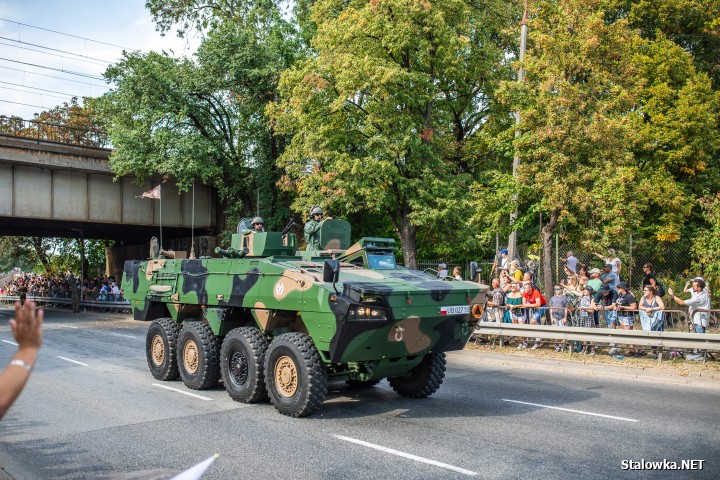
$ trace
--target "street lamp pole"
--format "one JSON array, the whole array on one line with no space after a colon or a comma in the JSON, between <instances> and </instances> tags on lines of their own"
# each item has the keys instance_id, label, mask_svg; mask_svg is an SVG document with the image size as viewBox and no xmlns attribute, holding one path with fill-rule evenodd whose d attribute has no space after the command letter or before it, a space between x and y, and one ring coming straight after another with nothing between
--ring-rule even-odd
<instances>
[{"instance_id":1,"label":"street lamp pole","mask_svg":"<svg viewBox=\"0 0 720 480\"><path fill-rule=\"evenodd\" d=\"M528 0L525 0L521 28L518 77L517 81L521 83L524 81L524 76L523 63L526 49L527 29L527 20ZM511 261L516 258L517 239L517 230L515 225L518 215L518 195L515 191L513 198L515 208L514 212L510 214L510 223L512 230L508 244L508 256ZM517 180L517 175L520 159L516 147L513 162L513 178ZM521 119L519 111L514 113L516 127L519 127ZM515 135L516 140L521 134L519 128L516 128Z\"/></svg>"}]
</instances>

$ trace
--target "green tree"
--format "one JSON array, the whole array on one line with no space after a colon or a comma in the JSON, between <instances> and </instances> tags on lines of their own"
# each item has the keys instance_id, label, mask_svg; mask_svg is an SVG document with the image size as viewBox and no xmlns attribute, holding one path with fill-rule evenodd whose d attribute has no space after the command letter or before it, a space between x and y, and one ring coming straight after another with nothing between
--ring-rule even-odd
<instances>
[{"instance_id":1,"label":"green tree","mask_svg":"<svg viewBox=\"0 0 720 480\"><path fill-rule=\"evenodd\" d=\"M218 18L213 21L194 59L176 59L165 53L126 53L123 60L107 69L105 77L117 86L97 101L97 107L108 119L108 127L115 149L110 161L116 175L134 174L140 179L161 175L175 178L181 189L188 188L196 179L217 187L229 215L237 217L255 212L260 199L260 212L272 226L279 226L288 215L287 202L274 186L279 177L275 167L275 159L283 149L283 138L275 135L264 113L264 105L274 99L280 72L304 54L293 26L282 18L278 10L251 11L247 17ZM178 17L161 17L169 22Z\"/></svg>"},{"instance_id":2,"label":"green tree","mask_svg":"<svg viewBox=\"0 0 720 480\"><path fill-rule=\"evenodd\" d=\"M717 127L717 101L707 76L696 71L691 56L661 35L652 40L643 39L623 18L607 23L601 1L567 0L537 2L530 24L530 43L525 63L526 77L524 84L507 83L503 92L505 100L520 112L522 134L515 143L521 158L519 176L522 210L533 217L542 212L547 220L542 233L544 264L551 265L553 237L559 222L586 245L599 242L604 245L637 230L650 232L660 241L675 241L690 210L687 191L695 172L701 170L719 148L714 131ZM551 288L551 269L545 268L545 289Z\"/></svg>"},{"instance_id":3,"label":"green tree","mask_svg":"<svg viewBox=\"0 0 720 480\"><path fill-rule=\"evenodd\" d=\"M720 284L720 193L711 197L698 199L702 209L703 216L707 223L707 227L700 230L693 239L691 251L694 258L694 265L698 271L703 272L714 287Z\"/></svg>"},{"instance_id":4,"label":"green tree","mask_svg":"<svg viewBox=\"0 0 720 480\"><path fill-rule=\"evenodd\" d=\"M0 238L0 272L8 271L17 266L26 271L31 270L46 274L63 274L69 271L79 278L81 273L81 261L79 240L72 238L24 237L10 236ZM96 271L105 269L105 241L99 240L85 240L85 248L87 263L86 275L93 276Z\"/></svg>"},{"instance_id":5,"label":"green tree","mask_svg":"<svg viewBox=\"0 0 720 480\"><path fill-rule=\"evenodd\" d=\"M516 7L506 2L491 0L482 6L459 0L436 2L405 0L350 1L324 0L314 3L312 20L318 29L311 43L317 55L284 72L280 84L282 100L269 108L280 133L294 136L279 161L286 172L282 185L296 196L292 207L303 212L313 203L350 214L364 212L389 219L401 243L406 266L417 267L418 231L441 246L435 252L457 248L457 239L468 233L462 205L470 198L472 181L481 164L468 147L483 129L493 103L492 98L498 80L510 77L509 66L505 64L505 46L509 43L503 33Z\"/></svg>"},{"instance_id":6,"label":"green tree","mask_svg":"<svg viewBox=\"0 0 720 480\"><path fill-rule=\"evenodd\" d=\"M692 55L693 62L698 69L708 74L713 80L716 91L720 86L720 26L720 3L716 0L609 0L606 4L607 17L611 19L626 18L630 27L638 29L643 37L652 40L661 36L667 38Z\"/></svg>"}]
</instances>

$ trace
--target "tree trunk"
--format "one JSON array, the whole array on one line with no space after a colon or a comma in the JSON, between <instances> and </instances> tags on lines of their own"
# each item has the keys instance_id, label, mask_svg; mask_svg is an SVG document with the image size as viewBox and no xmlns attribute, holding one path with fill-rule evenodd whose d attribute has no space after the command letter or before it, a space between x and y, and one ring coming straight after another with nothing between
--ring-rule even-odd
<instances>
[{"instance_id":1,"label":"tree trunk","mask_svg":"<svg viewBox=\"0 0 720 480\"><path fill-rule=\"evenodd\" d=\"M551 210L549 221L542 227L543 259L543 271L544 291L546 296L549 296L553 290L552 259L553 261L553 239L559 216L559 210Z\"/></svg>"},{"instance_id":2,"label":"tree trunk","mask_svg":"<svg viewBox=\"0 0 720 480\"><path fill-rule=\"evenodd\" d=\"M411 224L409 217L410 212L409 207L405 206L396 212L396 218L393 219L393 223L399 236L404 258L404 265L409 268L413 269L417 269L418 265L416 241L416 234L417 228Z\"/></svg>"},{"instance_id":3,"label":"tree trunk","mask_svg":"<svg viewBox=\"0 0 720 480\"><path fill-rule=\"evenodd\" d=\"M42 264L44 268L46 273L49 273L49 258L43 246L43 237L31 237L31 243L36 255Z\"/></svg>"}]
</instances>

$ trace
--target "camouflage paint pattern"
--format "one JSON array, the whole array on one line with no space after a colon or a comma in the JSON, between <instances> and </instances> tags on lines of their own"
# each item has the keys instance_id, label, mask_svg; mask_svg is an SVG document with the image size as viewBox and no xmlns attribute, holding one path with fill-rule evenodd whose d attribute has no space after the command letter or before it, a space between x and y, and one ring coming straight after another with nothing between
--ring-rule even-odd
<instances>
[{"instance_id":1,"label":"camouflage paint pattern","mask_svg":"<svg viewBox=\"0 0 720 480\"><path fill-rule=\"evenodd\" d=\"M323 281L323 268L326 257L313 257L310 261L294 256L263 256L264 250L253 245L253 238L263 239L260 243L274 252L284 250L277 244L278 238L263 237L264 233L254 233L232 240L240 251L243 242L253 254L238 258L166 259L126 261L122 285L137 320L151 320L170 316L177 322L205 319L216 335L224 335L234 328L242 326L255 326L270 337L291 331L300 331L310 335L330 371L354 371L361 380L401 374L411 369L430 351L449 351L463 349L478 319L471 314L474 305L484 305L487 286L465 281L443 281L423 273L402 267L375 269L341 260L338 284ZM346 251L345 258L364 255L366 250L356 244Z\"/></svg>"}]
</instances>

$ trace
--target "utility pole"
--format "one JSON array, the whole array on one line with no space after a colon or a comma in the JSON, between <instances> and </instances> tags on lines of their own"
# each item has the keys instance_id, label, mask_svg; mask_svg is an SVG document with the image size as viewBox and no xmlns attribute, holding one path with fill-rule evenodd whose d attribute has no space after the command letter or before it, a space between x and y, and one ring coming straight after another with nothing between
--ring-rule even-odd
<instances>
[{"instance_id":1,"label":"utility pole","mask_svg":"<svg viewBox=\"0 0 720 480\"><path fill-rule=\"evenodd\" d=\"M524 0L524 8L521 26L520 46L519 57L518 82L522 83L524 79L523 63L526 49L527 29L527 20L528 0ZM515 209L510 218L510 225L512 229L508 244L508 256L510 260L515 259L517 244L517 231L515 225L518 215L518 196L516 191L513 198ZM520 160L516 147L513 162L513 178L517 180L517 172ZM518 127L521 121L520 113L515 111L515 121L516 127ZM519 128L516 128L515 135L516 140L521 134Z\"/></svg>"}]
</instances>

